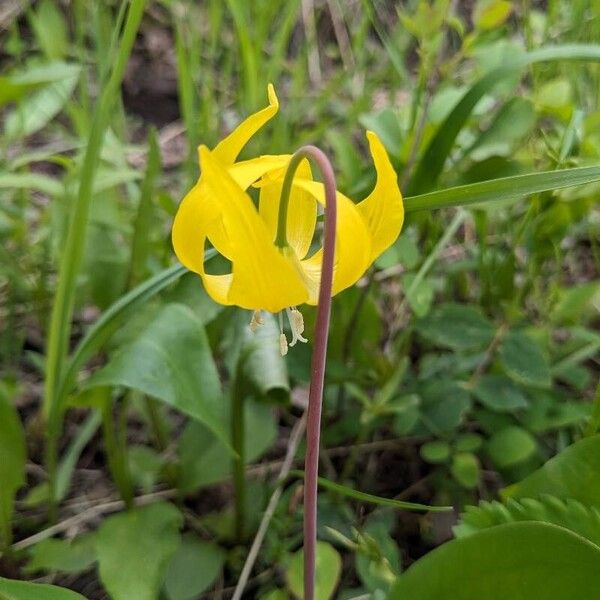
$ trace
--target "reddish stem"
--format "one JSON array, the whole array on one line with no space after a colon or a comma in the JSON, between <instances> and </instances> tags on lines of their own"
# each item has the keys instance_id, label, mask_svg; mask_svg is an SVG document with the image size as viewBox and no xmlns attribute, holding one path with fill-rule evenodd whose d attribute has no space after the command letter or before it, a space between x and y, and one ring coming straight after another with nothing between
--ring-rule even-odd
<instances>
[{"instance_id":1,"label":"reddish stem","mask_svg":"<svg viewBox=\"0 0 600 600\"><path fill-rule=\"evenodd\" d=\"M292 158L285 178L290 184L296 169L303 158L311 159L319 169L323 180L325 191L325 224L324 228L322 268L317 309L314 346L311 365L311 379L309 395L307 423L307 448L305 460L304 499L304 600L314 600L315 590L316 545L317 529L317 495L321 413L330 318L335 249L337 210L335 176L330 162L326 155L315 146L308 145L299 149Z\"/></svg>"}]
</instances>

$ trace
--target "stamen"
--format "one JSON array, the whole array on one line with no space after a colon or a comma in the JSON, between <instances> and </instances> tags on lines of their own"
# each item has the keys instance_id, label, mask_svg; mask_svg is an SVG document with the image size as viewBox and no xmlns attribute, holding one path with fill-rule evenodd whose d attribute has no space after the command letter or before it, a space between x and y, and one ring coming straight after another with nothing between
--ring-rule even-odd
<instances>
[{"instance_id":1,"label":"stamen","mask_svg":"<svg viewBox=\"0 0 600 600\"><path fill-rule=\"evenodd\" d=\"M281 333L279 337L280 352L281 356L285 356L288 352L288 344L287 339L284 333Z\"/></svg>"},{"instance_id":2,"label":"stamen","mask_svg":"<svg viewBox=\"0 0 600 600\"><path fill-rule=\"evenodd\" d=\"M262 317L261 312L260 310L255 310L253 313L250 323L250 328L252 332L255 332L258 328L259 326L263 325L264 321Z\"/></svg>"},{"instance_id":3,"label":"stamen","mask_svg":"<svg viewBox=\"0 0 600 600\"><path fill-rule=\"evenodd\" d=\"M304 322L302 314L297 310L298 309L294 307L290 309L286 309L286 312L290 326L292 334L292 340L289 345L292 347L299 341L305 343L308 341L307 339L302 336L304 329Z\"/></svg>"}]
</instances>

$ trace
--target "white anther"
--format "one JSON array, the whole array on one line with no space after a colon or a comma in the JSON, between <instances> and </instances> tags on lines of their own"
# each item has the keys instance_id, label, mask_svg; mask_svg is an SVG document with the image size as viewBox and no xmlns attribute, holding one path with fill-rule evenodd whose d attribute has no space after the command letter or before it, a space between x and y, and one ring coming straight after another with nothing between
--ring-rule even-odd
<instances>
[{"instance_id":1,"label":"white anther","mask_svg":"<svg viewBox=\"0 0 600 600\"><path fill-rule=\"evenodd\" d=\"M287 339L284 333L281 333L279 337L280 352L281 356L285 356L288 352L288 344Z\"/></svg>"},{"instance_id":2,"label":"white anther","mask_svg":"<svg viewBox=\"0 0 600 600\"><path fill-rule=\"evenodd\" d=\"M289 345L292 347L299 341L305 343L308 341L307 339L302 336L304 329L304 322L302 314L295 308L290 309L286 309L286 313L290 326L292 334L292 340Z\"/></svg>"},{"instance_id":3,"label":"white anther","mask_svg":"<svg viewBox=\"0 0 600 600\"><path fill-rule=\"evenodd\" d=\"M260 311L256 309L253 313L250 323L250 328L252 332L255 332L258 328L259 326L263 325L264 321Z\"/></svg>"}]
</instances>

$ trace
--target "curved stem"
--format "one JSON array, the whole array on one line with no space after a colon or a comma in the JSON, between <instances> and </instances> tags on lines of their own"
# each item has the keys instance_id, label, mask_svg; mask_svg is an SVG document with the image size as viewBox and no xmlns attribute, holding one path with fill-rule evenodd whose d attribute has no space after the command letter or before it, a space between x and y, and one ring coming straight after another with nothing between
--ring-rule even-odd
<instances>
[{"instance_id":1,"label":"curved stem","mask_svg":"<svg viewBox=\"0 0 600 600\"><path fill-rule=\"evenodd\" d=\"M307 448L305 460L304 499L304 600L314 600L315 584L317 518L317 491L321 412L331 307L337 212L335 176L330 161L322 151L314 146L307 145L299 149L293 156L286 172L282 189L277 235L275 243L282 248L288 243L285 236L290 191L294 175L302 159L307 158L314 162L321 174L325 190L325 211L326 215L324 228L322 268L317 309L314 347L311 364L311 379L308 405L307 428Z\"/></svg>"}]
</instances>

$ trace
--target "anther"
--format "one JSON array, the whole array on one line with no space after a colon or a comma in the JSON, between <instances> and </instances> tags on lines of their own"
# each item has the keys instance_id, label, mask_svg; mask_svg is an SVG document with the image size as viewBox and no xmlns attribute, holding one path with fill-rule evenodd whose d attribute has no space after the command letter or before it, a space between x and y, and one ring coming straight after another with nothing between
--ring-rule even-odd
<instances>
[{"instance_id":1,"label":"anther","mask_svg":"<svg viewBox=\"0 0 600 600\"><path fill-rule=\"evenodd\" d=\"M284 333L281 333L279 337L280 352L281 356L285 356L288 352L288 344L287 339Z\"/></svg>"},{"instance_id":2,"label":"anther","mask_svg":"<svg viewBox=\"0 0 600 600\"><path fill-rule=\"evenodd\" d=\"M255 332L258 328L260 326L264 323L261 313L259 310L255 310L253 313L250 323L250 328L252 332Z\"/></svg>"},{"instance_id":3,"label":"anther","mask_svg":"<svg viewBox=\"0 0 600 600\"><path fill-rule=\"evenodd\" d=\"M304 329L304 322L302 314L295 307L290 309L286 309L286 312L292 333L292 340L289 345L292 347L299 341L305 343L308 341L307 339L302 336Z\"/></svg>"}]
</instances>

